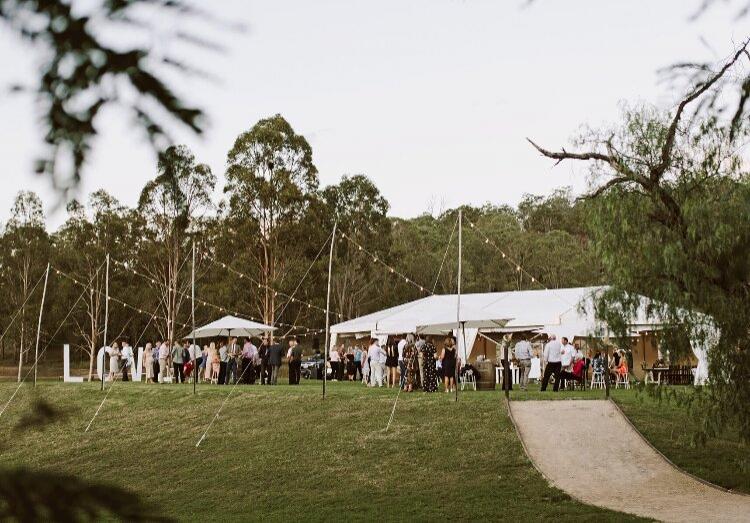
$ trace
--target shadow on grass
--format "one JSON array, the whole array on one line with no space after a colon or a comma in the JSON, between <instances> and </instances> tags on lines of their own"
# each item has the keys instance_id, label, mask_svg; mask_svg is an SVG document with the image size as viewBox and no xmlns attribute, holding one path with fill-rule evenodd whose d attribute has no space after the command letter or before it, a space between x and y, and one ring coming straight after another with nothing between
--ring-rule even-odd
<instances>
[{"instance_id":1,"label":"shadow on grass","mask_svg":"<svg viewBox=\"0 0 750 523\"><path fill-rule=\"evenodd\" d=\"M172 521L161 516L151 507L142 501L136 493L110 484L86 482L74 476L20 468L0 470L0 520L29 522L44 521L69 522L98 521L104 518L114 518L126 521ZM35 399L29 413L24 414L12 430L17 433L33 430L42 431L54 423L64 420L67 413L40 399Z\"/></svg>"}]
</instances>

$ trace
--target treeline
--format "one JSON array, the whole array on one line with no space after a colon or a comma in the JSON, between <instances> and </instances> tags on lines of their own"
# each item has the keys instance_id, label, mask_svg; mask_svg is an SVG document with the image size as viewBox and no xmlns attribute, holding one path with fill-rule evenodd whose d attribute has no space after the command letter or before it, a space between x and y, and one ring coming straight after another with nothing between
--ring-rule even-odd
<instances>
[{"instance_id":1,"label":"treeline","mask_svg":"<svg viewBox=\"0 0 750 523\"><path fill-rule=\"evenodd\" d=\"M138 345L153 339L177 339L186 334L191 314L191 279L195 244L196 320L198 324L232 313L279 326L279 332L322 338L327 277L328 243L334 223L338 224L333 262L332 307L335 322L423 296L455 292L458 248L457 209L410 219L388 217L389 205L372 180L362 175L344 176L338 184L321 188L309 144L279 115L261 121L238 137L228 156L224 198L212 201L217 181L215 175L184 146L171 147L159 156L155 177L144 186L137 207L127 207L105 191L96 191L84 202L70 202L65 223L54 233L46 230L42 202L33 192L19 192L3 232L0 253L0 280L5 298L2 302L2 357L27 365L32 362L44 272L49 262L51 268L41 332L40 352L46 348L58 357L63 343L69 343L93 365L93 355L106 337L110 341L124 336ZM490 205L463 207L463 292L484 292L531 288L601 284L602 272L587 239L585 205L574 202L568 190L559 190L547 196L527 196L516 208ZM106 261L109 255L109 321L105 327Z\"/></svg>"}]
</instances>

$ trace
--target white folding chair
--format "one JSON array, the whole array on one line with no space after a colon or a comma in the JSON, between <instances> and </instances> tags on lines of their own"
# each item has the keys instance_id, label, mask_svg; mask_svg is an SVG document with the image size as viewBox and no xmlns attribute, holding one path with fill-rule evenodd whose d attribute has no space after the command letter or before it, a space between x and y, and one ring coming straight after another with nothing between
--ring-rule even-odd
<instances>
[{"instance_id":1,"label":"white folding chair","mask_svg":"<svg viewBox=\"0 0 750 523\"><path fill-rule=\"evenodd\" d=\"M592 374L590 389L598 388L602 389L605 388L604 377L604 373L602 372L594 371Z\"/></svg>"},{"instance_id":2,"label":"white folding chair","mask_svg":"<svg viewBox=\"0 0 750 523\"><path fill-rule=\"evenodd\" d=\"M623 374L618 373L616 377L615 389L616 388L622 387L624 389L629 389L630 387L629 377L629 373L625 372L627 373Z\"/></svg>"},{"instance_id":3,"label":"white folding chair","mask_svg":"<svg viewBox=\"0 0 750 523\"><path fill-rule=\"evenodd\" d=\"M467 386L472 387L476 392L476 377L474 374L473 370L470 369L465 372L461 373L459 378L462 392Z\"/></svg>"}]
</instances>

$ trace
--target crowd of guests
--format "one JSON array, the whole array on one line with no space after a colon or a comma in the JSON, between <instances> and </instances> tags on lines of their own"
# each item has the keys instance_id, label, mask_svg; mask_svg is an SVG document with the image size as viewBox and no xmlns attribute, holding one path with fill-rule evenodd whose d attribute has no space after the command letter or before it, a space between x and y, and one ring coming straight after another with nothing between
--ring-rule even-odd
<instances>
[{"instance_id":1,"label":"crowd of guests","mask_svg":"<svg viewBox=\"0 0 750 523\"><path fill-rule=\"evenodd\" d=\"M368 348L358 345L346 347L343 343L332 348L329 355L332 377L334 381L340 380L359 381L370 387L399 387L407 393L419 389L428 392L436 392L442 379L445 392L456 391L455 375L458 362L455 340L451 337L446 338L442 349L439 354L432 341L409 334L405 336L396 336L382 347L379 339L371 338Z\"/></svg>"},{"instance_id":2,"label":"crowd of guests","mask_svg":"<svg viewBox=\"0 0 750 523\"><path fill-rule=\"evenodd\" d=\"M288 364L288 384L300 384L303 352L295 336L290 336L282 342L272 343L268 336L262 339L230 337L219 342L211 342L200 347L189 340L146 343L143 356L143 371L148 383L176 382L184 383L191 379L223 385L235 383L277 385L282 364ZM398 387L407 393L418 389L428 392L438 391L441 381L445 392L456 391L456 371L460 366L455 339L449 336L445 340L439 353L431 340L409 334L390 338L383 347L377 338L370 339L369 346L355 345L346 348L343 343L331 348L328 362L321 367L330 366L330 376L333 381L360 381L370 387ZM611 382L628 377L628 363L624 351L617 349L607 365L599 351L590 359L585 358L578 344L572 344L565 336L559 340L554 334L549 336L541 354L543 369L540 391L546 391L550 380L554 378L553 390L557 391L567 382L579 383L586 379L589 367L596 376L608 372ZM129 370L134 367L134 351L126 339L113 343L105 349L109 359L109 380L121 375L123 381L129 381ZM522 334L513 348L512 357L519 371L519 385L522 390L527 390L532 361L537 355L528 337ZM322 360L320 353L316 351L315 356Z\"/></svg>"},{"instance_id":3,"label":"crowd of guests","mask_svg":"<svg viewBox=\"0 0 750 523\"><path fill-rule=\"evenodd\" d=\"M586 358L582 352L578 343L572 345L567 337L563 337L558 341L556 335L552 334L544 346L542 354L542 362L544 369L541 385L541 391L546 391L550 380L554 377L553 391L557 391L568 382L581 383L587 378L589 368L593 369L594 374L605 375L605 360L601 353L597 351L591 359ZM513 353L516 364L519 369L519 382L521 390L527 390L531 362L535 355L528 337L522 336L520 340L515 344ZM614 350L613 358L609 362L608 370L611 381L615 381L619 375L621 379L628 376L628 364L624 350Z\"/></svg>"},{"instance_id":4,"label":"crowd of guests","mask_svg":"<svg viewBox=\"0 0 750 523\"><path fill-rule=\"evenodd\" d=\"M261 340L249 338L243 340L233 337L218 343L212 342L201 347L188 340L172 342L166 341L148 342L144 349L142 370L148 383L162 383L166 382L185 383L192 379L223 385L236 383L274 385L278 383L279 371L284 360L288 366L289 384L300 384L303 351L296 337L290 336L283 343L272 343L268 337ZM134 352L126 340L113 343L104 349L109 357L109 379L113 380L122 373L122 381L129 381L129 371L134 365Z\"/></svg>"}]
</instances>

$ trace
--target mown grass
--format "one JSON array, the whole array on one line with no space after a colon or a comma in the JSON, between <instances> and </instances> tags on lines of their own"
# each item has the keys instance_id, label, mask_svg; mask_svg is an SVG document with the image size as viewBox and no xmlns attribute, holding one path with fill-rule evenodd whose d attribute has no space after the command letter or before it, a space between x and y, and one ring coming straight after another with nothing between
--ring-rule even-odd
<instances>
[{"instance_id":1,"label":"mown grass","mask_svg":"<svg viewBox=\"0 0 750 523\"><path fill-rule=\"evenodd\" d=\"M728 489L750 493L750 445L741 442L736 431L730 430L718 437L709 439L705 445L695 444L694 434L700 427L700 421L689 416L685 408L667 400L658 401L646 393L634 390L611 389L611 397L644 436L677 466L701 478ZM516 390L510 392L510 400L555 400L578 399L605 399L605 392L601 389L581 391L539 392L539 384L530 384L527 392ZM681 392L690 393L690 387L680 387Z\"/></svg>"},{"instance_id":2,"label":"mown grass","mask_svg":"<svg viewBox=\"0 0 750 523\"><path fill-rule=\"evenodd\" d=\"M359 384L329 383L328 398L322 402L319 383L274 387L238 386L200 448L196 443L228 393L230 388L202 384L194 397L191 386L129 384L117 383L88 434L83 431L103 397L96 384L79 385L41 382L35 390L25 385L0 422L7 435L0 449L3 467L25 466L34 469L70 474L90 481L105 482L131 489L163 514L181 520L402 520L433 521L441 519L478 520L628 520L632 517L582 504L548 485L529 462L512 427L499 392L466 392L456 404L451 394L401 394L391 430L384 432L397 391L365 389ZM66 411L66 418L43 429L21 432L12 429L37 396ZM0 383L0 402L5 403L15 384Z\"/></svg>"},{"instance_id":3,"label":"mown grass","mask_svg":"<svg viewBox=\"0 0 750 523\"><path fill-rule=\"evenodd\" d=\"M694 435L699 428L701 421L688 415L685 408L667 400L658 401L644 392L622 393L625 391L614 391L613 398L632 422L647 439L676 465L697 476L720 486L750 494L750 444L740 442L737 431L729 430L717 437L708 439L704 445L694 444ZM689 393L687 387L684 392Z\"/></svg>"}]
</instances>

